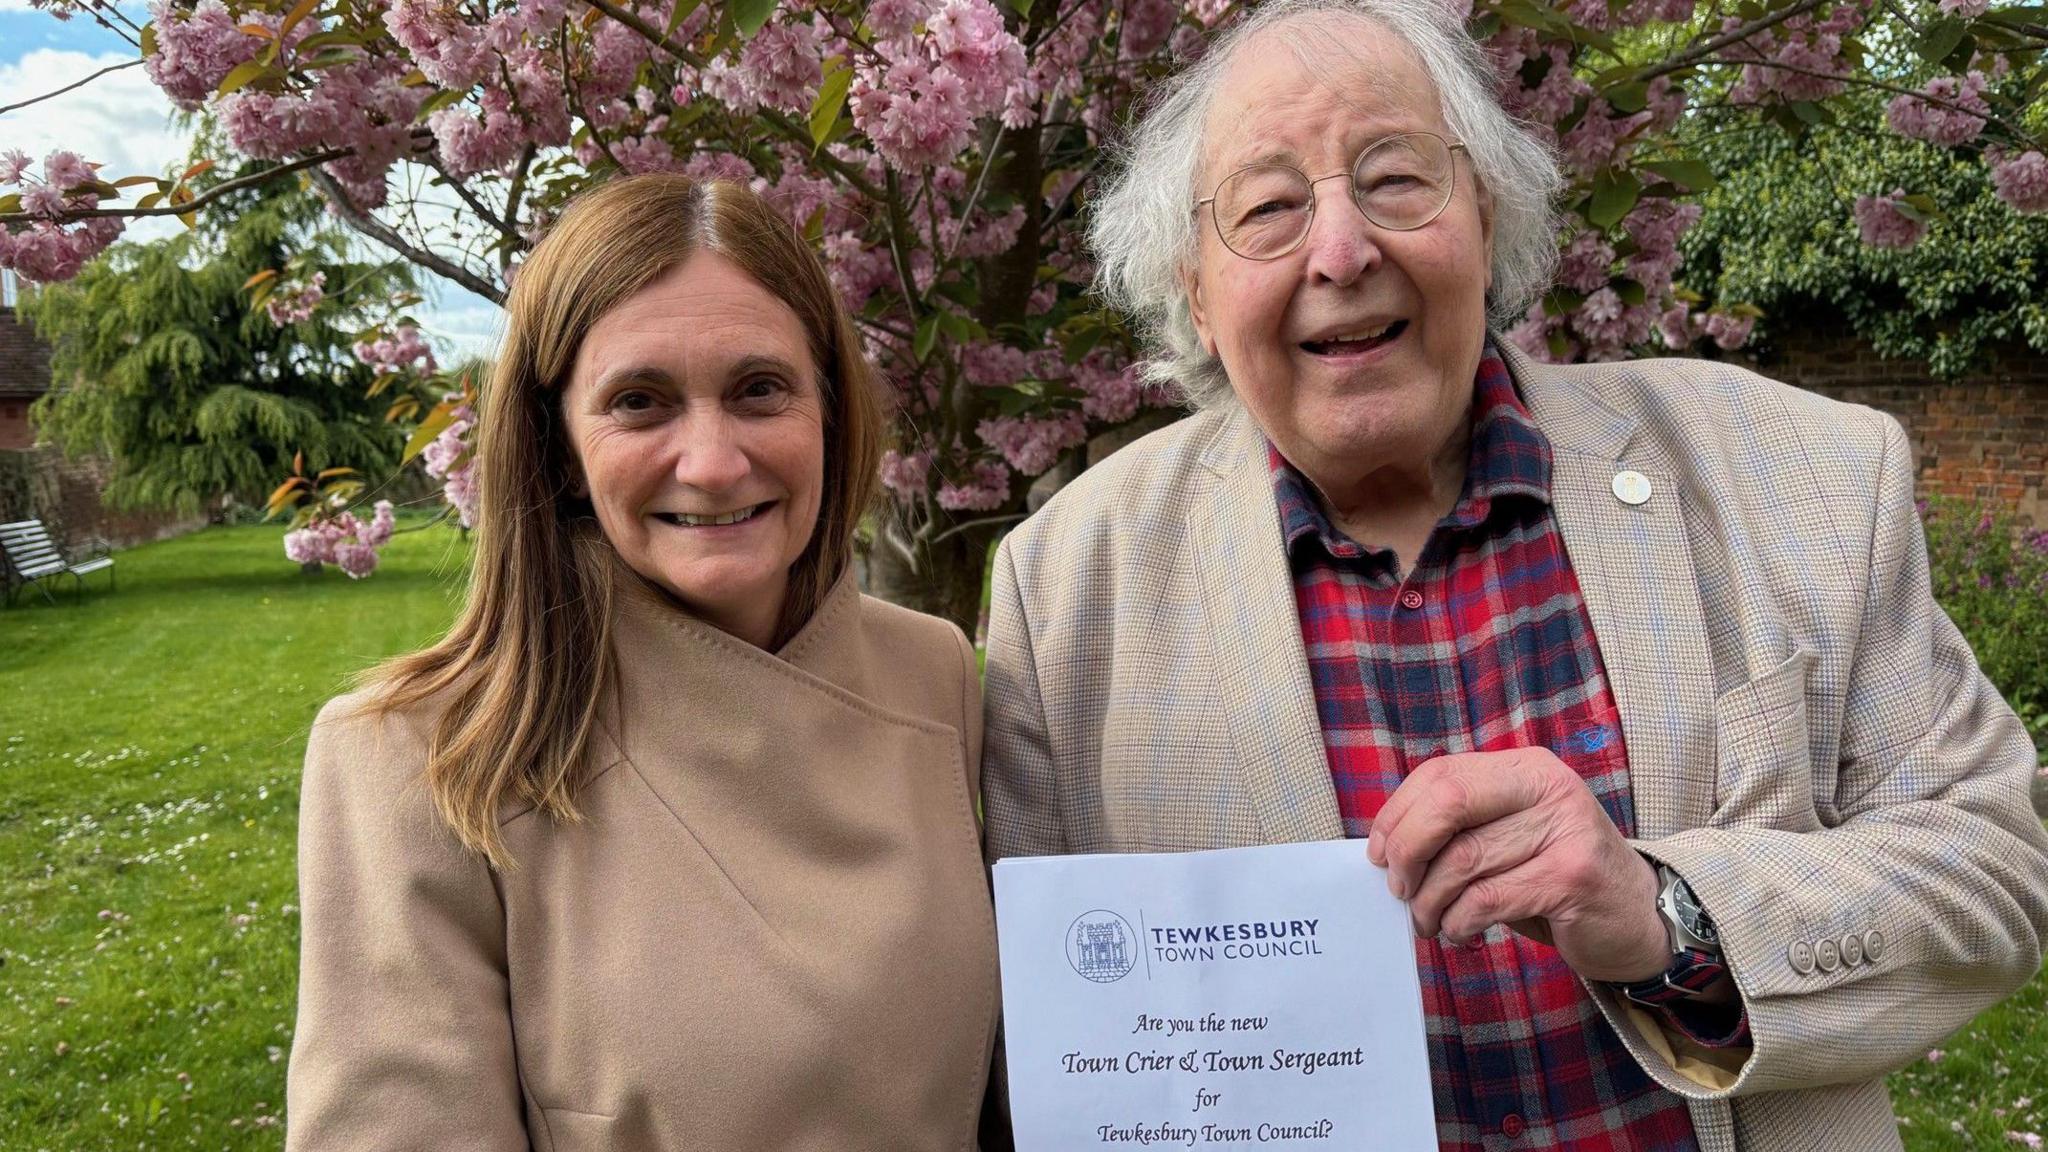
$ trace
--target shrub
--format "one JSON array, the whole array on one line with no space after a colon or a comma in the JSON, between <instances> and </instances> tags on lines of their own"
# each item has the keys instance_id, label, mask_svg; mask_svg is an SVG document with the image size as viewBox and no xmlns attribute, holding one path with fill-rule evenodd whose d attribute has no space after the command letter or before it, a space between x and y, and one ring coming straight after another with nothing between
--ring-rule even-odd
<instances>
[{"instance_id":1,"label":"shrub","mask_svg":"<svg viewBox=\"0 0 2048 1152\"><path fill-rule=\"evenodd\" d=\"M1939 500L1922 504L1935 597L1969 641L1982 668L2026 724L2038 748L2048 749L2048 530L2021 530L2006 516L1963 503Z\"/></svg>"}]
</instances>

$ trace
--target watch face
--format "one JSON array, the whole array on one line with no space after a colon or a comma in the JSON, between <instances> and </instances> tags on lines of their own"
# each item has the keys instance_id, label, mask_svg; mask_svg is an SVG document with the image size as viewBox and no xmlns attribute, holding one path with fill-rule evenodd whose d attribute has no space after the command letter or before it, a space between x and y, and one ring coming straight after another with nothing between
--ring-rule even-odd
<instances>
[{"instance_id":1,"label":"watch face","mask_svg":"<svg viewBox=\"0 0 2048 1152\"><path fill-rule=\"evenodd\" d=\"M1672 894L1673 909L1681 925L1688 931L1702 940L1713 945L1719 945L1718 933L1712 918L1702 909L1689 885L1681 882L1675 885Z\"/></svg>"}]
</instances>

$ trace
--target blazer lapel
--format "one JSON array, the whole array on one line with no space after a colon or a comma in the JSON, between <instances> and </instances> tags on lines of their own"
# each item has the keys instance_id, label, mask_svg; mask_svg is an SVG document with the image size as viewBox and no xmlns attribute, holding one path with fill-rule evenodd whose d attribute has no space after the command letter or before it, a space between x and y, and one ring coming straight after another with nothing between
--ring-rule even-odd
<instances>
[{"instance_id":1,"label":"blazer lapel","mask_svg":"<svg viewBox=\"0 0 2048 1152\"><path fill-rule=\"evenodd\" d=\"M1263 439L1241 409L1222 421L1202 461L1215 482L1191 500L1188 515L1192 561L1209 630L1208 642L1243 783L1256 806L1266 841L1274 843L1342 838L1343 832L1316 708L1270 478L1263 462Z\"/></svg>"},{"instance_id":2,"label":"blazer lapel","mask_svg":"<svg viewBox=\"0 0 2048 1152\"><path fill-rule=\"evenodd\" d=\"M1498 342L1530 410L1553 446L1553 500L1558 522L1590 615L1611 690L1620 713L1628 757L1637 837L1648 840L1707 825L1711 812L1715 746L1712 716L1715 681L1687 533L1687 497L1660 445L1640 433L1638 421L1617 412L1576 378L1531 360L1503 340ZM1615 477L1628 470L1648 480L1649 499L1631 506L1615 493Z\"/></svg>"}]
</instances>

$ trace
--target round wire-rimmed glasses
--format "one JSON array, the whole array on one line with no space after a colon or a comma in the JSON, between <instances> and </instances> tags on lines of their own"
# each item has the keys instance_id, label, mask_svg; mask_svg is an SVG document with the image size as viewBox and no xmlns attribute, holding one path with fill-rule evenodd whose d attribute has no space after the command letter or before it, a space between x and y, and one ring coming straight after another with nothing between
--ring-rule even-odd
<instances>
[{"instance_id":1,"label":"round wire-rimmed glasses","mask_svg":"<svg viewBox=\"0 0 2048 1152\"><path fill-rule=\"evenodd\" d=\"M1466 147L1430 132L1411 132L1381 138L1364 148L1348 171L1312 178L1289 164L1257 163L1231 173L1218 184L1213 196L1196 201L1196 209L1208 204L1219 239L1234 254L1250 260L1273 260L1291 253L1308 235L1315 212L1314 184L1349 176L1352 182L1352 201L1369 222L1392 231L1413 231L1431 223L1448 207L1456 187L1453 153Z\"/></svg>"}]
</instances>

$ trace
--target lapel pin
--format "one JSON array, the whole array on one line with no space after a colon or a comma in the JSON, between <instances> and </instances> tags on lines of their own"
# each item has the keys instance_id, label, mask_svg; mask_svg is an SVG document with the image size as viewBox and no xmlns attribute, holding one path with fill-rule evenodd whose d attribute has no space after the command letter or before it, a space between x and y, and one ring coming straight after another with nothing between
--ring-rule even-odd
<instances>
[{"instance_id":1,"label":"lapel pin","mask_svg":"<svg viewBox=\"0 0 2048 1152\"><path fill-rule=\"evenodd\" d=\"M1638 506L1648 502L1652 493L1651 481L1642 473L1632 470L1624 470L1615 475L1612 482L1612 490L1617 499L1630 506Z\"/></svg>"}]
</instances>

